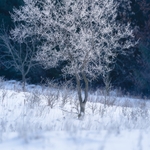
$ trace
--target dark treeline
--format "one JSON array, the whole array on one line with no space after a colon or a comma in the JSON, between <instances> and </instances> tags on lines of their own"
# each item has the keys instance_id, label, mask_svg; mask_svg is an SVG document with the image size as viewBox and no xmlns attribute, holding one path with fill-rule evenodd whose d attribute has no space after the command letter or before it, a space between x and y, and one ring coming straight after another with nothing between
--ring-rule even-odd
<instances>
[{"instance_id":1,"label":"dark treeline","mask_svg":"<svg viewBox=\"0 0 150 150\"><path fill-rule=\"evenodd\" d=\"M130 53L125 56L119 55L116 62L115 67L111 73L111 79L113 88L120 88L124 91L136 95L140 95L150 97L150 0L131 0L130 7L131 5L131 10L126 10L126 6L122 3L122 5L118 11L118 19L123 22L130 23L134 29L134 33L136 38L139 42L137 46L134 49L134 53ZM40 65L32 68L27 77L27 81L30 83L40 83L42 79L48 78L50 79L54 79L58 81L63 81L64 79L61 70L63 63L58 68L54 69L47 70L43 69ZM13 10L14 7L19 8L19 6L23 5L23 0L4 0L0 2L0 21L1 29L4 25L9 31L14 25L11 19L10 14ZM13 68L8 69L4 66L2 62L0 62L0 76L3 76L8 79L12 79L21 80L21 75ZM93 82L92 86L93 88L102 87L103 83L100 76L99 79ZM1 47L2 50L6 50L5 49ZM2 52L0 55L4 55Z\"/></svg>"}]
</instances>

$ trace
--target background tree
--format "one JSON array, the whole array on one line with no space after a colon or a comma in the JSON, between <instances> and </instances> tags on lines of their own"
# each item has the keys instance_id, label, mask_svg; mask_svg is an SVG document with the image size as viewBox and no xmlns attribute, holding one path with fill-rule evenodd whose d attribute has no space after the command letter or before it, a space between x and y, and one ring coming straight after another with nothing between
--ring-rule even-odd
<instances>
[{"instance_id":1,"label":"background tree","mask_svg":"<svg viewBox=\"0 0 150 150\"><path fill-rule=\"evenodd\" d=\"M21 74L22 78L22 87L24 91L25 89L26 77L31 69L33 67L37 64L35 60L34 60L36 52L35 45L35 43L33 39L29 39L31 40L27 42L26 41L22 41L22 43L13 41L9 36L6 30L4 28L3 32L1 32L0 36L1 44L0 44L2 56L0 57L1 61L6 68L8 69L12 67L16 69Z\"/></svg>"},{"instance_id":2,"label":"background tree","mask_svg":"<svg viewBox=\"0 0 150 150\"><path fill-rule=\"evenodd\" d=\"M3 25L9 29L11 29L13 27L13 23L10 15L10 11L11 13L14 7L19 8L20 5L23 5L23 1L21 0L3 0L1 1L0 2L0 27L1 29ZM13 68L9 69L8 69L4 66L2 62L0 62L0 76L5 76L7 78L11 79L15 77L19 77L18 76L17 74ZM1 30L0 30L1 33L3 31ZM1 52L0 55L2 55ZM0 42L1 44L1 40Z\"/></svg>"},{"instance_id":3,"label":"background tree","mask_svg":"<svg viewBox=\"0 0 150 150\"><path fill-rule=\"evenodd\" d=\"M25 6L21 7L21 9L15 9L12 15L13 21L19 25L14 29L11 33L14 39L21 41L24 39L38 35L43 42L39 48L37 55L37 60L46 68L56 67L60 62L65 61L66 65L63 69L64 75L68 74L76 78L77 88L80 105L80 117L85 111L85 107L88 97L88 83L91 79L95 79L101 73L104 77L112 70L115 59L119 53L126 53L125 50L134 45L132 42L133 35L129 25L127 24L122 25L116 20L117 14L118 3L116 3L112 0L95 0L93 1L89 0L81 1L77 0L75 1L71 0L67 1L51 1L53 0L39 1L33 0L29 1L25 1ZM81 88L81 81L84 81L84 98L83 96Z\"/></svg>"}]
</instances>

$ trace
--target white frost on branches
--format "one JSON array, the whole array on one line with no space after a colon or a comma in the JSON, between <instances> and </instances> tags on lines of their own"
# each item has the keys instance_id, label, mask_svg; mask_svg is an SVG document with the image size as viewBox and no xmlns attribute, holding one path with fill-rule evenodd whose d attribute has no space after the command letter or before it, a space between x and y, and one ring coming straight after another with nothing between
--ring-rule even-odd
<instances>
[{"instance_id":1,"label":"white frost on branches","mask_svg":"<svg viewBox=\"0 0 150 150\"><path fill-rule=\"evenodd\" d=\"M18 24L15 29L11 33L13 38L21 41L24 38L30 37L38 35L42 40L42 44L39 48L37 55L37 59L47 68L52 67L56 67L60 61L67 61L67 65L63 70L65 74L75 75L76 73L80 75L81 72L85 72L87 76L94 78L99 74L104 72L108 72L112 69L112 65L116 58L119 53L125 52L124 50L134 45L130 39L133 38L133 34L131 28L130 30L130 25L125 25L119 24L116 19L117 13L118 4L113 1L115 0L82 0L84 1L76 0L64 0L60 2L53 0L25 0L25 5L19 9L14 9L14 13L11 15L13 20ZM124 42L120 41L124 39Z\"/></svg>"}]
</instances>

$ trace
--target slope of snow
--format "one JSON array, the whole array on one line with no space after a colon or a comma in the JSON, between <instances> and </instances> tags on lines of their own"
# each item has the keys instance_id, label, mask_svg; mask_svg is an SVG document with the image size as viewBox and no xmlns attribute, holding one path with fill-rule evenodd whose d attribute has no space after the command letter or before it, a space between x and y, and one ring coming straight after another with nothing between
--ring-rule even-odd
<instances>
[{"instance_id":1,"label":"slope of snow","mask_svg":"<svg viewBox=\"0 0 150 150\"><path fill-rule=\"evenodd\" d=\"M1 81L0 92L0 150L71 150L69 149L75 150L79 149L84 150L150 150L150 141L149 143L150 136L150 102L145 100L136 99L125 97L121 97L111 96L106 98L106 105L104 105L105 97L98 92L92 93L90 94L89 101L86 106L86 113L84 119L80 121L77 117L78 111L78 104L76 92L71 91L64 87L59 89L37 86L33 85L27 86L26 92L22 92L20 83L15 81Z\"/></svg>"}]
</instances>

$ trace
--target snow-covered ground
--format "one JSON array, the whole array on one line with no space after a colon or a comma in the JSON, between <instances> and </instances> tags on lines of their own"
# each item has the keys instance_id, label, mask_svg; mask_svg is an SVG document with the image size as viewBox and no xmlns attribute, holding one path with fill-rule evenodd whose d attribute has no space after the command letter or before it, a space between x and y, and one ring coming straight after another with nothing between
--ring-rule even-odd
<instances>
[{"instance_id":1,"label":"snow-covered ground","mask_svg":"<svg viewBox=\"0 0 150 150\"><path fill-rule=\"evenodd\" d=\"M86 106L86 113L84 119L80 120L77 117L79 104L78 103L76 92L69 90L65 85L61 88L48 87L31 85L27 85L26 92L22 92L20 83L15 81L5 81L1 80L0 83L0 150L71 150L136 150L150 150L150 101L126 97L118 97L116 93L106 99L106 105L104 105L105 97L98 91L90 93L89 100Z\"/></svg>"}]
</instances>

